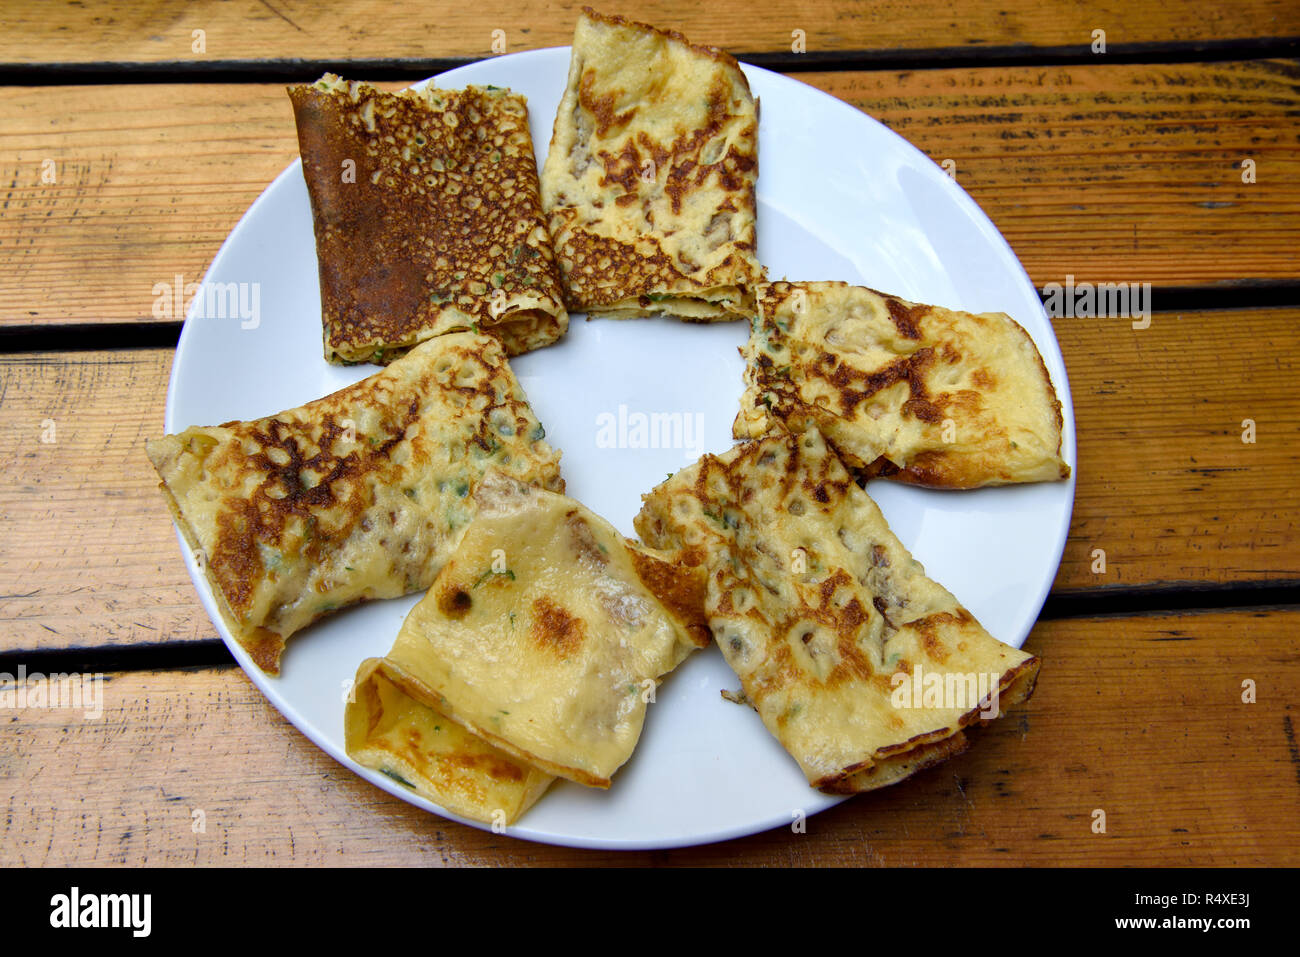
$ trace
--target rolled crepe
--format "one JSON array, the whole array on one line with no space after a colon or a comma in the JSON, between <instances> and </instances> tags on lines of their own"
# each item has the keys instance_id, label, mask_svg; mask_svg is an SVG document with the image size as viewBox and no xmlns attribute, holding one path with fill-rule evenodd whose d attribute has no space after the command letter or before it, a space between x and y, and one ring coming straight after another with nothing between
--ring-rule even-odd
<instances>
[{"instance_id":1,"label":"rolled crepe","mask_svg":"<svg viewBox=\"0 0 1300 957\"><path fill-rule=\"evenodd\" d=\"M291 87L304 173L311 199L318 255L325 356L330 362L389 362L418 342L448 330L477 328L499 337L510 356L548 345L563 336L568 321L546 224L541 211L538 179L524 96L493 87L387 93L328 74L314 84Z\"/></svg>"},{"instance_id":2,"label":"rolled crepe","mask_svg":"<svg viewBox=\"0 0 1300 957\"><path fill-rule=\"evenodd\" d=\"M396 597L426 588L454 550L475 512L474 486L490 466L497 466L519 480L562 491L558 453L543 440L544 433L495 338L471 333L453 333L427 341L371 377L314 402L266 418L193 428L146 443L178 526L198 556L230 631L262 670L277 675L286 638L327 613L367 599Z\"/></svg>"},{"instance_id":3,"label":"rolled crepe","mask_svg":"<svg viewBox=\"0 0 1300 957\"><path fill-rule=\"evenodd\" d=\"M692 570L680 570L646 551L639 558L612 526L575 501L493 471L475 487L476 518L423 600L408 614L385 665L402 676L407 693L449 717L481 739L534 768L590 786L605 788L635 749L658 681L708 639L699 602L702 582Z\"/></svg>"},{"instance_id":4,"label":"rolled crepe","mask_svg":"<svg viewBox=\"0 0 1300 957\"><path fill-rule=\"evenodd\" d=\"M684 563L705 568L709 576L705 608L715 640L766 727L790 753L813 786L833 793L852 793L894 783L965 748L963 729L1028 698L1034 687L1039 659L994 639L948 591L928 577L888 527L877 506L857 484L814 428L799 436L777 435L738 446L721 456L708 455L648 493L635 527L649 546L676 552Z\"/></svg>"},{"instance_id":5,"label":"rolled crepe","mask_svg":"<svg viewBox=\"0 0 1300 957\"><path fill-rule=\"evenodd\" d=\"M1060 404L1038 350L1024 329L1004 313L971 314L920 304L841 282L777 283L759 287L758 316L744 349L746 387L732 433L741 440L817 428L845 462L865 477L883 476L906 483L943 488L963 488L1065 479L1071 473L1060 453L1063 420Z\"/></svg>"},{"instance_id":6,"label":"rolled crepe","mask_svg":"<svg viewBox=\"0 0 1300 957\"><path fill-rule=\"evenodd\" d=\"M542 177L543 200L563 275L568 308L595 316L624 318L661 312L694 321L721 321L752 317L752 285L764 277L756 255L756 205L758 105L736 60L718 49L690 44L683 36L584 8L575 31L567 87L559 108Z\"/></svg>"}]
</instances>

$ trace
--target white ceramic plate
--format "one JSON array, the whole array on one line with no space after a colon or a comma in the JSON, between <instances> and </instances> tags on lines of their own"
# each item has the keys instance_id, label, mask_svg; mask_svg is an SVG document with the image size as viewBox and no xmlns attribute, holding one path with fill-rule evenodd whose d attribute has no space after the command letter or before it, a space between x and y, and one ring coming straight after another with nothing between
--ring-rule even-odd
<instances>
[{"instance_id":1,"label":"white ceramic plate","mask_svg":"<svg viewBox=\"0 0 1300 957\"><path fill-rule=\"evenodd\" d=\"M1064 363L1036 290L1000 234L969 196L920 151L851 106L790 78L746 65L745 72L760 102L759 256L772 279L849 281L955 309L1008 312L1033 335L1054 381L1065 414L1064 457L1074 464L1074 422ZM563 343L513 360L513 366L562 461L568 492L631 536L641 494L706 451L719 452L731 447L730 427L743 385L738 348L748 336L746 322L699 326L666 319L586 322L578 315ZM638 748L607 793L560 781L507 833L535 841L597 848L658 848L712 842L785 825L839 802L809 788L798 768L750 709L723 701L718 691L739 686L715 647L694 655L660 687ZM373 367L331 367L322 358L317 264L308 196L299 161L292 164L253 204L217 254L204 282L259 284L260 321L190 315L179 340L166 407L166 431L263 416L313 400L374 372ZM1035 621L1060 561L1073 501L1074 481L953 493L874 482L869 489L904 544L1000 639L1019 647ZM355 607L290 638L278 680L261 673L227 631L196 563L182 542L191 575L215 627L252 680L290 721L326 752L380 788L431 811L459 820L392 781L347 759L343 741L344 691L363 657L384 655L417 596ZM503 56L438 76L435 85L495 84L528 96L534 145L544 152L567 75L567 47ZM599 425L623 415L682 412L704 426L691 448L611 448Z\"/></svg>"}]
</instances>

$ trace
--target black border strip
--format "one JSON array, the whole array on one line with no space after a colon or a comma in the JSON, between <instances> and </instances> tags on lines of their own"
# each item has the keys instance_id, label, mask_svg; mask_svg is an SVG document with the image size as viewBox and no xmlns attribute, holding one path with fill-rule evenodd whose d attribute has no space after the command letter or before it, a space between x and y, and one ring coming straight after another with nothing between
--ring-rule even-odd
<instances>
[{"instance_id":1,"label":"black border strip","mask_svg":"<svg viewBox=\"0 0 1300 957\"><path fill-rule=\"evenodd\" d=\"M418 80L480 61L485 57L404 58L344 58L333 60L290 58L140 62L108 61L100 62L0 63L0 85L30 86L163 84L168 83L244 83L311 82L327 72L373 81L396 80Z\"/></svg>"},{"instance_id":2,"label":"black border strip","mask_svg":"<svg viewBox=\"0 0 1300 957\"><path fill-rule=\"evenodd\" d=\"M183 775L158 787L168 804L144 804L149 815L108 812L117 781L78 777L72 785L80 796L95 788L95 798L58 812L81 843L62 837L54 850L43 832L10 837L0 887L5 899L6 940L29 941L37 953L97 949L104 942L191 950L197 934L224 953L246 951L250 933L244 920L213 917L212 902L226 899L237 882L241 899L274 901L278 913L317 913L349 886L383 887L386 913L429 914L435 885L440 909L467 926L551 926L556 916L549 890L561 885L572 900L607 900L615 883L628 899L660 899L674 892L703 900L723 880L735 900L815 900L824 913L851 913L862 906L863 886L886 887L895 900L961 900L961 916L1014 911L1016 926L1027 940L1071 939L1088 951L1151 950L1151 940L1169 939L1181 954L1197 938L1221 945L1199 952L1262 951L1268 927L1288 927L1294 911L1294 828L1284 829L1289 841L1267 848L1267 859L1285 864L1266 868L1221 865L1259 858L1244 823L1225 836L1202 830L1209 813L1191 810L1185 849L1175 855L1171 837L1146 822L1124 834L1125 862L1145 867L1061 867L1061 860L1091 863L1112 859L1080 849L1069 828L1043 812L1038 797L1003 788L1026 813L995 837L1038 849L1005 854L1002 867L974 866L952 849L941 867L914 867L907 852L888 852L898 863L882 868L872 858L872 843L889 849L903 828L881 813L891 805L861 797L832 824L809 824L807 838L792 837L789 826L727 842L657 850L591 850L542 847L504 835L463 841L466 829L413 809L398 816L392 798L349 790L347 832L358 848L297 855L293 839L304 837L296 796L316 793L313 772L282 803L256 816L275 837L242 859L221 848L222 833L247 834L252 822L231 812L232 801ZM285 920L258 932L268 951L321 952L338 948L338 920ZM123 918L102 929L63 926L74 887L82 902L104 894L124 895ZM970 839L972 809L952 799L921 839L956 849L955 839ZM183 859L180 845L151 835L187 824L192 803L210 807L205 849ZM628 933L626 911L599 905L584 912L584 940L616 940ZM895 919L871 928L877 950L901 954L915 948L918 920ZM1174 789L1181 806L1199 807L1194 783L1164 779L1126 806L1126 822ZM396 877L386 850L403 843L422 852L418 867L456 866L456 873ZM705 951L733 944L731 922L718 921L691 933ZM230 782L232 793L248 780L281 782L283 762L261 762ZM1259 785L1223 774L1215 789L1226 801ZM113 849L115 834L124 842L142 827L152 828L141 852L142 835ZM148 939L134 939L146 924L136 907L148 900ZM1094 792L1067 781L1081 806ZM1286 816L1287 797L1277 797L1269 811ZM1162 851L1179 864L1151 867ZM921 784L906 802L923 801ZM1187 919L1205 920L1207 936ZM19 791L10 804L35 798ZM1187 866L1206 859L1219 867ZM107 904L97 913L109 925ZM979 835L992 848L994 835Z\"/></svg>"},{"instance_id":3,"label":"black border strip","mask_svg":"<svg viewBox=\"0 0 1300 957\"><path fill-rule=\"evenodd\" d=\"M1105 54L1094 54L1086 40L1069 46L1037 46L1029 44L829 51L812 51L800 54L784 51L736 52L740 61L780 72L918 70L959 67L1048 66L1095 64L1168 64L1284 58L1300 56L1300 37L1262 37L1197 41L1112 44ZM417 80L479 61L487 57L397 58L341 58L333 59L277 58L229 60L187 60L148 62L99 61L92 62L0 63L0 85L45 86L106 84L308 82L329 71L372 80Z\"/></svg>"},{"instance_id":4,"label":"black border strip","mask_svg":"<svg viewBox=\"0 0 1300 957\"><path fill-rule=\"evenodd\" d=\"M148 320L40 325L7 324L0 318L0 355L33 352L65 352L176 347L182 327L180 320L152 321ZM1150 300L1153 315L1184 312L1243 310L1263 308L1300 307L1300 280L1255 281L1244 280L1202 287L1152 287Z\"/></svg>"}]
</instances>

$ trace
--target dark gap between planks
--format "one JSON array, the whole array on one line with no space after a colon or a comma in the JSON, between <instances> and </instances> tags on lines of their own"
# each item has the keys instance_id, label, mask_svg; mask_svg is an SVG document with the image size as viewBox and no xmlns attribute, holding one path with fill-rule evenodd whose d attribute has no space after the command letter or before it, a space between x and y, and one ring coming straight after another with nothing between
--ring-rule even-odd
<instances>
[{"instance_id":1,"label":"dark gap between planks","mask_svg":"<svg viewBox=\"0 0 1300 957\"><path fill-rule=\"evenodd\" d=\"M107 351L119 349L176 348L183 323L179 321L159 321L141 320L121 322L52 324L39 326L6 324L0 318L0 355L33 352ZM1300 307L1300 280L1243 281L1199 287L1158 287L1151 289L1152 316L1180 312L1226 311L1284 307Z\"/></svg>"},{"instance_id":2,"label":"dark gap between planks","mask_svg":"<svg viewBox=\"0 0 1300 957\"><path fill-rule=\"evenodd\" d=\"M1152 616L1178 613L1291 609L1300 604L1300 579L1272 581L1248 581L1225 583L1186 582L1137 586L1102 586L1097 588L1050 593L1039 615L1039 621L1088 618Z\"/></svg>"},{"instance_id":3,"label":"dark gap between planks","mask_svg":"<svg viewBox=\"0 0 1300 957\"><path fill-rule=\"evenodd\" d=\"M1093 54L1088 43L1064 46L1009 45L865 50L790 52L741 52L733 55L742 62L780 72L918 70L960 67L1053 66L1092 64L1168 64L1286 58L1300 56L1300 37L1111 44L1105 54ZM0 63L0 85L33 86L204 82L209 83L310 82L327 71L374 80L418 80L486 59L480 57L406 58L341 58L333 59L273 58L264 59L127 62Z\"/></svg>"},{"instance_id":4,"label":"dark gap between planks","mask_svg":"<svg viewBox=\"0 0 1300 957\"><path fill-rule=\"evenodd\" d=\"M1300 579L1274 582L1249 582L1218 584L1195 583L1130 587L1105 587L1093 590L1050 595L1037 621L1041 622L1066 619L1156 617L1179 614L1218 613L1227 610L1264 614L1273 611L1295 611L1300 604ZM166 643L156 642L95 648L45 649L0 652L0 673L14 675L21 664L28 674L95 673L189 670L234 667L236 662L222 641L213 638L190 642Z\"/></svg>"},{"instance_id":5,"label":"dark gap between planks","mask_svg":"<svg viewBox=\"0 0 1300 957\"><path fill-rule=\"evenodd\" d=\"M19 666L23 666L27 674L97 673L202 669L236 665L235 660L221 639L213 638L199 641L169 643L155 642L94 648L44 649L0 652L0 674L15 675Z\"/></svg>"}]
</instances>

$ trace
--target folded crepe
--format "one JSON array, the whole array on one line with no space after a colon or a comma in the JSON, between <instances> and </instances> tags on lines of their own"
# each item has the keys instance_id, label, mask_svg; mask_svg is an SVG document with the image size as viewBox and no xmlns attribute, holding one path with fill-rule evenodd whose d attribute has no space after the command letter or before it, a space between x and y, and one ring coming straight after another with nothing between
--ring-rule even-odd
<instances>
[{"instance_id":1,"label":"folded crepe","mask_svg":"<svg viewBox=\"0 0 1300 957\"><path fill-rule=\"evenodd\" d=\"M421 340L454 329L482 329L500 338L510 356L556 342L568 328L559 277L541 208L537 172L524 96L499 88L470 86L463 90L426 89L387 93L328 74L314 84L291 87L304 173L312 204L319 266L325 357L329 362L388 362Z\"/></svg>"},{"instance_id":2,"label":"folded crepe","mask_svg":"<svg viewBox=\"0 0 1300 957\"><path fill-rule=\"evenodd\" d=\"M743 440L775 432L798 433L815 426L848 465L867 477L879 475L914 484L945 489L1064 479L1071 473L1061 456L1062 410L1041 357L1031 338L1014 320L1002 313L972 314L919 304L841 282L776 283L759 288L758 315L745 348L745 389L732 434Z\"/></svg>"},{"instance_id":3,"label":"folded crepe","mask_svg":"<svg viewBox=\"0 0 1300 957\"><path fill-rule=\"evenodd\" d=\"M448 811L486 823L512 825L545 791L555 778L488 744L405 690L402 675L380 658L363 661L345 709L345 745L348 755L364 766L381 771Z\"/></svg>"},{"instance_id":4,"label":"folded crepe","mask_svg":"<svg viewBox=\"0 0 1300 957\"><path fill-rule=\"evenodd\" d=\"M812 786L834 793L854 793L894 783L965 748L963 729L1029 697L1038 672L1038 658L995 640L947 590L930 579L890 530L880 512L813 428L799 436L777 435L738 446L721 456L708 455L646 494L635 528L650 546L679 554L681 563L706 569L709 579L705 606L714 639L767 728L796 760Z\"/></svg>"},{"instance_id":5,"label":"folded crepe","mask_svg":"<svg viewBox=\"0 0 1300 957\"><path fill-rule=\"evenodd\" d=\"M423 600L411 611L383 665L408 693L492 745L535 769L602 789L633 753L657 682L709 638L700 603L703 583L696 571L676 568L646 549L637 554L612 526L573 500L492 471L475 487L476 517Z\"/></svg>"},{"instance_id":6,"label":"folded crepe","mask_svg":"<svg viewBox=\"0 0 1300 957\"><path fill-rule=\"evenodd\" d=\"M585 9L576 26L567 87L556 117L551 144L542 175L543 200L564 279L568 308L595 316L623 318L661 312L694 321L729 320L753 315L752 285L764 277L756 255L757 103L736 60L718 49L690 44L682 35Z\"/></svg>"},{"instance_id":7,"label":"folded crepe","mask_svg":"<svg viewBox=\"0 0 1300 957\"><path fill-rule=\"evenodd\" d=\"M506 361L500 342L486 335L453 333L427 341L373 376L307 405L257 420L190 429L146 443L178 526L198 556L230 631L262 670L277 675L286 638L332 610L368 599L393 597L428 588L474 515L473 487L491 465L521 480L561 492L559 454L543 441L544 432Z\"/></svg>"}]
</instances>

